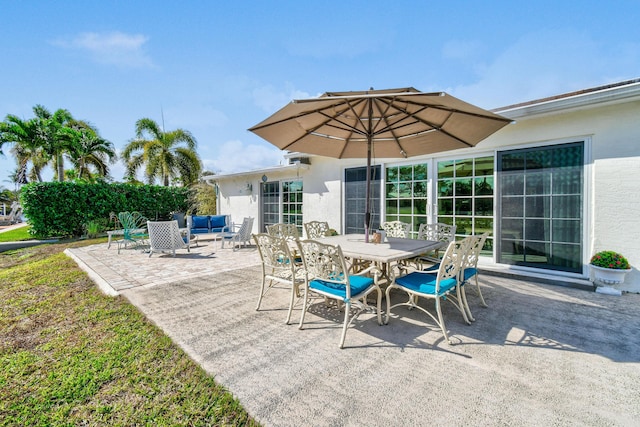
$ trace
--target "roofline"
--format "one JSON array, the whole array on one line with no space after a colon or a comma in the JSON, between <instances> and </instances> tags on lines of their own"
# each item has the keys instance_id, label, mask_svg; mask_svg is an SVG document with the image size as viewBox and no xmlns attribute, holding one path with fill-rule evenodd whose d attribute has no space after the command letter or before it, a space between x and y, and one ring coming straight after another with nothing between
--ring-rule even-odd
<instances>
[{"instance_id":1,"label":"roofline","mask_svg":"<svg viewBox=\"0 0 640 427\"><path fill-rule=\"evenodd\" d=\"M201 178L208 182L213 181L223 181L228 179L232 179L240 177L245 177L253 175L260 175L268 173L274 173L292 171L297 171L301 169L307 170L310 166L305 164L294 163L289 165L281 165L277 166L258 169L247 171L212 175L204 176Z\"/></svg>"},{"instance_id":2,"label":"roofline","mask_svg":"<svg viewBox=\"0 0 640 427\"><path fill-rule=\"evenodd\" d=\"M489 110L497 114L503 115L512 119L555 112L562 110L571 110L583 108L595 104L604 104L621 102L630 98L638 97L640 100L640 78L620 82L586 89L525 102Z\"/></svg>"}]
</instances>

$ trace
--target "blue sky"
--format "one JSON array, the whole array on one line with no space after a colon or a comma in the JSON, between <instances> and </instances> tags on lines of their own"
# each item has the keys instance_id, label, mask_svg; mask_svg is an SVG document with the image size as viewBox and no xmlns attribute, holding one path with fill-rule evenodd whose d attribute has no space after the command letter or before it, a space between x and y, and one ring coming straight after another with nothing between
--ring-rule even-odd
<instances>
[{"instance_id":1,"label":"blue sky","mask_svg":"<svg viewBox=\"0 0 640 427\"><path fill-rule=\"evenodd\" d=\"M623 80L640 77L640 1L445 1L230 1L34 1L0 0L0 121L9 113L27 119L33 117L32 107L40 103L52 111L65 107L75 118L89 121L120 150L134 135L135 122L145 116L164 124L166 130L181 128L191 131L198 141L198 150L206 169L222 174L276 165L282 161L282 152L246 130L295 98L314 97L324 92L392 88L411 86L423 91L444 91L479 106L489 109ZM15 167L13 158L9 154L0 159L0 187L13 188L7 177ZM112 167L113 179L121 180L125 169L120 162Z\"/></svg>"}]
</instances>

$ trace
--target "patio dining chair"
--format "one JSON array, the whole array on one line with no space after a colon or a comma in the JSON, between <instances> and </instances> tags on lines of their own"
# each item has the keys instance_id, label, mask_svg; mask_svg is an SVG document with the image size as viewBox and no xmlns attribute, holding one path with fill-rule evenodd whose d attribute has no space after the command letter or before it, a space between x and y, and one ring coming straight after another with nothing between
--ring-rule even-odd
<instances>
[{"instance_id":1,"label":"patio dining chair","mask_svg":"<svg viewBox=\"0 0 640 427\"><path fill-rule=\"evenodd\" d=\"M391 314L391 310L399 306L407 306L411 309L416 308L423 312L436 322L448 343L452 344L447 332L441 308L442 301L449 301L462 315L465 323L470 324L460 291L459 274L463 258L467 250L468 241L463 240L450 243L435 274L422 271L415 271L405 275L394 278L386 291L387 308L386 312L385 323L389 321ZM396 288L408 294L408 301L392 305L390 292ZM434 300L436 316L419 304L420 298Z\"/></svg>"},{"instance_id":2,"label":"patio dining chair","mask_svg":"<svg viewBox=\"0 0 640 427\"><path fill-rule=\"evenodd\" d=\"M406 223L399 221L388 221L390 222L385 222L380 225L380 228L385 231L387 237L398 238L407 238L410 225Z\"/></svg>"},{"instance_id":3,"label":"patio dining chair","mask_svg":"<svg viewBox=\"0 0 640 427\"><path fill-rule=\"evenodd\" d=\"M186 249L190 253L190 243L180 231L177 220L170 221L147 221L147 226L149 234L149 246L150 244L149 254L150 258L154 252L170 252L175 258L176 250L179 249Z\"/></svg>"},{"instance_id":4,"label":"patio dining chair","mask_svg":"<svg viewBox=\"0 0 640 427\"><path fill-rule=\"evenodd\" d=\"M305 272L301 265L296 262L286 241L262 232L261 234L254 234L253 237L259 251L262 263L262 282L256 310L259 311L264 295L277 284L282 284L290 287L290 299L288 312L286 320L286 324L290 324L291 317L296 298L300 298L301 294L300 288L305 284Z\"/></svg>"},{"instance_id":5,"label":"patio dining chair","mask_svg":"<svg viewBox=\"0 0 640 427\"><path fill-rule=\"evenodd\" d=\"M455 240L455 236L456 226L443 223L426 224L424 223L420 225L417 239L422 240L438 241L447 245ZM418 269L422 269L425 264L431 263L431 264L440 262L440 250L439 248L422 255L414 260Z\"/></svg>"},{"instance_id":6,"label":"patio dining chair","mask_svg":"<svg viewBox=\"0 0 640 427\"><path fill-rule=\"evenodd\" d=\"M467 254L463 259L461 267L460 278L463 296L465 299L465 306L467 307L468 315L471 321L475 321L471 313L467 299L465 287L464 286L473 278L475 282L475 288L479 298L483 307L488 307L483 296L478 279L478 270L477 266L481 250L482 250L490 232L486 232L479 236L474 236L468 248Z\"/></svg>"},{"instance_id":7,"label":"patio dining chair","mask_svg":"<svg viewBox=\"0 0 640 427\"><path fill-rule=\"evenodd\" d=\"M221 247L224 248L225 241L229 243L234 251L240 246L244 247L249 244L252 238L251 236L253 225L254 217L245 217L242 223L236 231L230 232L225 232L220 234L221 240Z\"/></svg>"},{"instance_id":8,"label":"patio dining chair","mask_svg":"<svg viewBox=\"0 0 640 427\"><path fill-rule=\"evenodd\" d=\"M266 227L268 234L274 237L291 241L294 241L300 238L299 230L296 224L282 223L278 223Z\"/></svg>"},{"instance_id":9,"label":"patio dining chair","mask_svg":"<svg viewBox=\"0 0 640 427\"><path fill-rule=\"evenodd\" d=\"M338 307L342 308L343 303L344 317L339 347L343 349L347 330L353 321L364 311L376 313L378 324L382 326L381 308L382 292L378 284L380 276L380 270L372 266L360 272L356 275L350 275L340 246L325 244L312 240L305 240L297 242L302 257L304 268L307 272L303 308L299 325L299 329L303 329L305 316L311 305L311 299L335 300ZM367 298L372 292L377 292L377 302L375 308L368 305Z\"/></svg>"},{"instance_id":10,"label":"patio dining chair","mask_svg":"<svg viewBox=\"0 0 640 427\"><path fill-rule=\"evenodd\" d=\"M328 222L324 221L311 221L304 224L307 239L316 239L330 236L330 230Z\"/></svg>"}]
</instances>

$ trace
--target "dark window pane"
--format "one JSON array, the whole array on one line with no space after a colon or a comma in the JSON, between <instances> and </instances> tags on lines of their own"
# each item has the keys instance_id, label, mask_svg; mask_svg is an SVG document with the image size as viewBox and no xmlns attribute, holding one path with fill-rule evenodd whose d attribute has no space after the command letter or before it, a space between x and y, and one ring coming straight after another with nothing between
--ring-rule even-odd
<instances>
[{"instance_id":1,"label":"dark window pane","mask_svg":"<svg viewBox=\"0 0 640 427\"><path fill-rule=\"evenodd\" d=\"M550 221L542 219L525 219L525 237L527 240L544 241L549 241L551 238Z\"/></svg>"},{"instance_id":2,"label":"dark window pane","mask_svg":"<svg viewBox=\"0 0 640 427\"><path fill-rule=\"evenodd\" d=\"M552 211L552 216L555 218L580 218L582 210L581 196L553 196L552 199L553 206Z\"/></svg>"},{"instance_id":3,"label":"dark window pane","mask_svg":"<svg viewBox=\"0 0 640 427\"><path fill-rule=\"evenodd\" d=\"M471 235L473 233L472 226L472 218L456 217L455 219L456 231L456 235L461 236Z\"/></svg>"},{"instance_id":4,"label":"dark window pane","mask_svg":"<svg viewBox=\"0 0 640 427\"><path fill-rule=\"evenodd\" d=\"M493 231L493 219L491 218L478 218L474 219L474 234L482 234L488 231L488 232L492 233Z\"/></svg>"},{"instance_id":5,"label":"dark window pane","mask_svg":"<svg viewBox=\"0 0 640 427\"><path fill-rule=\"evenodd\" d=\"M418 182L415 182L413 186L413 197L427 197L427 183L422 181Z\"/></svg>"},{"instance_id":6,"label":"dark window pane","mask_svg":"<svg viewBox=\"0 0 640 427\"><path fill-rule=\"evenodd\" d=\"M482 176L493 175L494 167L494 157L483 157L475 159L475 176Z\"/></svg>"},{"instance_id":7,"label":"dark window pane","mask_svg":"<svg viewBox=\"0 0 640 427\"><path fill-rule=\"evenodd\" d=\"M438 193L439 197L444 197L453 196L453 180L440 180L442 181L438 181Z\"/></svg>"},{"instance_id":8,"label":"dark window pane","mask_svg":"<svg viewBox=\"0 0 640 427\"><path fill-rule=\"evenodd\" d=\"M551 196L535 196L531 197L525 197L525 215L528 219L530 217L541 218L546 218L550 217L551 207Z\"/></svg>"},{"instance_id":9,"label":"dark window pane","mask_svg":"<svg viewBox=\"0 0 640 427\"><path fill-rule=\"evenodd\" d=\"M398 188L398 184L387 184L386 187L386 197L389 198L397 198L399 193Z\"/></svg>"},{"instance_id":10,"label":"dark window pane","mask_svg":"<svg viewBox=\"0 0 640 427\"><path fill-rule=\"evenodd\" d=\"M389 182L397 182L398 178L398 168L396 167L388 167L386 170L386 181Z\"/></svg>"},{"instance_id":11,"label":"dark window pane","mask_svg":"<svg viewBox=\"0 0 640 427\"><path fill-rule=\"evenodd\" d=\"M470 179L456 179L455 182L455 196L459 197L460 196L471 196L472 194L472 180Z\"/></svg>"},{"instance_id":12,"label":"dark window pane","mask_svg":"<svg viewBox=\"0 0 640 427\"><path fill-rule=\"evenodd\" d=\"M399 169L399 181L410 181L413 179L413 175L412 166L401 166Z\"/></svg>"},{"instance_id":13,"label":"dark window pane","mask_svg":"<svg viewBox=\"0 0 640 427\"><path fill-rule=\"evenodd\" d=\"M525 189L525 193L529 195L545 195L550 194L551 186L551 172L541 172L534 173L527 173L525 177L526 183Z\"/></svg>"},{"instance_id":14,"label":"dark window pane","mask_svg":"<svg viewBox=\"0 0 640 427\"><path fill-rule=\"evenodd\" d=\"M543 169L549 169L551 166L551 154L549 150L543 149L542 150L530 151L526 152L526 170Z\"/></svg>"},{"instance_id":15,"label":"dark window pane","mask_svg":"<svg viewBox=\"0 0 640 427\"><path fill-rule=\"evenodd\" d=\"M580 220L554 220L552 226L553 240L557 242L572 243L580 243L582 237L581 234L582 224Z\"/></svg>"},{"instance_id":16,"label":"dark window pane","mask_svg":"<svg viewBox=\"0 0 640 427\"><path fill-rule=\"evenodd\" d=\"M524 197L506 197L502 199L502 217L524 217Z\"/></svg>"},{"instance_id":17,"label":"dark window pane","mask_svg":"<svg viewBox=\"0 0 640 427\"><path fill-rule=\"evenodd\" d=\"M438 202L438 215L453 215L453 199L439 199Z\"/></svg>"},{"instance_id":18,"label":"dark window pane","mask_svg":"<svg viewBox=\"0 0 640 427\"><path fill-rule=\"evenodd\" d=\"M455 177L467 177L473 175L473 159L466 159L464 160L460 160L456 161L455 166Z\"/></svg>"},{"instance_id":19,"label":"dark window pane","mask_svg":"<svg viewBox=\"0 0 640 427\"><path fill-rule=\"evenodd\" d=\"M420 164L414 166L414 180L427 180L428 178L427 171L428 173L428 168L426 164Z\"/></svg>"},{"instance_id":20,"label":"dark window pane","mask_svg":"<svg viewBox=\"0 0 640 427\"><path fill-rule=\"evenodd\" d=\"M555 173L553 183L553 194L580 194L583 186L582 177L582 170L574 170L569 168L565 168Z\"/></svg>"},{"instance_id":21,"label":"dark window pane","mask_svg":"<svg viewBox=\"0 0 640 427\"><path fill-rule=\"evenodd\" d=\"M480 178L475 178L475 196L493 195L493 186L494 182L493 177L484 177Z\"/></svg>"},{"instance_id":22,"label":"dark window pane","mask_svg":"<svg viewBox=\"0 0 640 427\"><path fill-rule=\"evenodd\" d=\"M458 215L471 215L472 213L472 199L470 198L456 198L454 204L455 202L455 214Z\"/></svg>"},{"instance_id":23,"label":"dark window pane","mask_svg":"<svg viewBox=\"0 0 640 427\"><path fill-rule=\"evenodd\" d=\"M493 198L475 198L475 215L484 216L493 216Z\"/></svg>"},{"instance_id":24,"label":"dark window pane","mask_svg":"<svg viewBox=\"0 0 640 427\"><path fill-rule=\"evenodd\" d=\"M503 238L510 239L521 239L523 236L523 231L524 221L520 219L502 219L502 227L500 231Z\"/></svg>"},{"instance_id":25,"label":"dark window pane","mask_svg":"<svg viewBox=\"0 0 640 427\"><path fill-rule=\"evenodd\" d=\"M399 186L399 196L397 197L404 198L411 198L412 196L412 184L410 183L400 183Z\"/></svg>"},{"instance_id":26,"label":"dark window pane","mask_svg":"<svg viewBox=\"0 0 640 427\"><path fill-rule=\"evenodd\" d=\"M400 215L405 214L403 215L411 214L412 212L412 200L408 200L400 199L399 202L399 213Z\"/></svg>"},{"instance_id":27,"label":"dark window pane","mask_svg":"<svg viewBox=\"0 0 640 427\"><path fill-rule=\"evenodd\" d=\"M389 214L397 214L398 210L397 201L396 199L391 200L387 199L386 204L386 213Z\"/></svg>"},{"instance_id":28,"label":"dark window pane","mask_svg":"<svg viewBox=\"0 0 640 427\"><path fill-rule=\"evenodd\" d=\"M507 174L500 174L501 180L500 180L502 188L501 191L502 195L520 195L524 194L524 175L521 173L511 173Z\"/></svg>"},{"instance_id":29,"label":"dark window pane","mask_svg":"<svg viewBox=\"0 0 640 427\"><path fill-rule=\"evenodd\" d=\"M452 161L444 161L442 162L438 162L438 179L448 178L452 178L453 176L453 168L454 162Z\"/></svg>"}]
</instances>

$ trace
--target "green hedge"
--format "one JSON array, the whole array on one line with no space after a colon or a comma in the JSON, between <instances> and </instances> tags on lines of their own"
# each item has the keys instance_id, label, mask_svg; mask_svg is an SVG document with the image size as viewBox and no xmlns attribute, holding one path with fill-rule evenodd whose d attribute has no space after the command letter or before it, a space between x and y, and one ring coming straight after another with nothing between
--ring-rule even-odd
<instances>
[{"instance_id":1,"label":"green hedge","mask_svg":"<svg viewBox=\"0 0 640 427\"><path fill-rule=\"evenodd\" d=\"M126 211L138 211L151 220L160 220L169 219L172 211L187 212L190 193L189 188L125 184L62 182L46 182L44 183L32 183L23 187L20 195L23 211L31 226L31 234L40 237L75 237L83 235L88 224L95 221L107 223L111 214Z\"/></svg>"}]
</instances>

